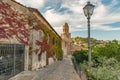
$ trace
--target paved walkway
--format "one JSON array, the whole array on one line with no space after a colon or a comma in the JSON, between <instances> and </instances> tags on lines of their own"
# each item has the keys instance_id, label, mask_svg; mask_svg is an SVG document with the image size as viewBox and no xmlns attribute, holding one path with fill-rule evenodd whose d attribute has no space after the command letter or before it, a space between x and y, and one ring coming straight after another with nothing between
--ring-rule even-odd
<instances>
[{"instance_id":1,"label":"paved walkway","mask_svg":"<svg viewBox=\"0 0 120 80\"><path fill-rule=\"evenodd\" d=\"M14 77L8 80L81 80L77 73L76 72L73 66L72 62L70 58L66 58L61 61L55 62L54 64L50 65L45 68L41 70L35 71L26 71L22 72Z\"/></svg>"}]
</instances>

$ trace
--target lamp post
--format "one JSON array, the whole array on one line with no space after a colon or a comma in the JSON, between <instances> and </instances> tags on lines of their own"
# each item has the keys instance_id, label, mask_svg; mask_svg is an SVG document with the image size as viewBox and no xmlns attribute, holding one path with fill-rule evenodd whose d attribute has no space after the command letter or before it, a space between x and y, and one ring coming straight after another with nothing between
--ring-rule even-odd
<instances>
[{"instance_id":1,"label":"lamp post","mask_svg":"<svg viewBox=\"0 0 120 80\"><path fill-rule=\"evenodd\" d=\"M85 4L85 7L83 8L85 16L86 16L88 21L87 20L88 24L88 56L89 66L90 68L91 56L91 52L90 39L90 19L93 13L94 8L95 6L91 4L90 3L89 1L86 6Z\"/></svg>"}]
</instances>

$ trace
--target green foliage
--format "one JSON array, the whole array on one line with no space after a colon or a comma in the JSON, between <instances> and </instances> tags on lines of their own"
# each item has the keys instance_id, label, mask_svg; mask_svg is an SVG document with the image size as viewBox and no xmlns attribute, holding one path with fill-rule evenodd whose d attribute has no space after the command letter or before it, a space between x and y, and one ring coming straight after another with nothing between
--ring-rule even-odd
<instances>
[{"instance_id":1,"label":"green foliage","mask_svg":"<svg viewBox=\"0 0 120 80\"><path fill-rule=\"evenodd\" d=\"M61 47L57 47L57 49L56 56L57 60L62 60L63 56L63 52Z\"/></svg>"},{"instance_id":2,"label":"green foliage","mask_svg":"<svg viewBox=\"0 0 120 80\"><path fill-rule=\"evenodd\" d=\"M104 45L100 46L94 46L93 50L92 51L92 63L91 67L92 65L91 71L87 73L88 77L88 78L92 78L94 80L120 80L120 61L119 63L120 59L120 44L118 44L118 41L114 40L112 41L110 41Z\"/></svg>"},{"instance_id":3,"label":"green foliage","mask_svg":"<svg viewBox=\"0 0 120 80\"><path fill-rule=\"evenodd\" d=\"M73 55L75 58L77 63L83 63L84 61L88 61L87 51L82 50L80 51L75 51L73 54Z\"/></svg>"},{"instance_id":4,"label":"green foliage","mask_svg":"<svg viewBox=\"0 0 120 80\"><path fill-rule=\"evenodd\" d=\"M92 48L92 59L91 70L88 69L88 64L84 63L85 60L86 62L88 58L87 55L87 51L77 51L73 53L73 55L75 58L78 64L79 62L80 64L80 66L85 65L84 67L81 67L81 70L86 72L86 74L88 78L88 80L120 80L120 44L117 43L119 42L115 40L107 42L102 41L98 42L93 39L93 41L92 41L91 40ZM74 37L73 42L78 41L77 43L79 43L79 37L76 38L75 39ZM86 40L83 41L86 42L87 42L87 38ZM93 42L94 42L94 44L92 43ZM82 70L83 69L85 70Z\"/></svg>"},{"instance_id":5,"label":"green foliage","mask_svg":"<svg viewBox=\"0 0 120 80\"><path fill-rule=\"evenodd\" d=\"M115 57L116 59L120 61L119 56L120 58L120 44L117 44L119 43L115 40L114 40L112 41L111 41L107 43L103 46L97 46L93 48L93 53L100 56L106 56L108 58Z\"/></svg>"},{"instance_id":6,"label":"green foliage","mask_svg":"<svg viewBox=\"0 0 120 80\"><path fill-rule=\"evenodd\" d=\"M100 63L101 61L101 65L100 65L96 68L97 67L92 67L90 72L86 73L88 74L88 80L90 79L95 80L120 80L120 62L119 62L114 58L109 58L109 59L105 57L100 57L102 58L99 58ZM92 65L95 65L94 61Z\"/></svg>"},{"instance_id":7,"label":"green foliage","mask_svg":"<svg viewBox=\"0 0 120 80\"><path fill-rule=\"evenodd\" d=\"M81 69L82 71L85 71L88 78L88 80L120 80L120 61L119 63L120 59L120 44L118 44L118 41L114 40L112 41L110 41L105 43L101 45L102 44L97 45L93 45L92 48L92 59L91 70L88 69L88 65L84 63L85 60L86 62L88 58L87 55L87 51L78 51L74 52L73 56L74 56L78 64L79 62L80 64L80 66L85 65L84 68L82 66ZM84 70L82 70L83 68Z\"/></svg>"},{"instance_id":8,"label":"green foliage","mask_svg":"<svg viewBox=\"0 0 120 80\"><path fill-rule=\"evenodd\" d=\"M45 34L43 38L43 40L48 41L49 39L49 43L48 43L50 47L49 48L49 54L52 56L53 56L54 53L55 55L58 61L59 60L63 58L62 44L61 46L61 43L62 39L53 31L49 29L47 29L47 27L43 25L42 26L40 25L39 29L41 29L44 33ZM53 40L54 38L54 42L53 44ZM49 36L49 37L48 38L48 36ZM48 48L47 47L47 49L48 49ZM51 54L52 54L52 55L51 55Z\"/></svg>"}]
</instances>

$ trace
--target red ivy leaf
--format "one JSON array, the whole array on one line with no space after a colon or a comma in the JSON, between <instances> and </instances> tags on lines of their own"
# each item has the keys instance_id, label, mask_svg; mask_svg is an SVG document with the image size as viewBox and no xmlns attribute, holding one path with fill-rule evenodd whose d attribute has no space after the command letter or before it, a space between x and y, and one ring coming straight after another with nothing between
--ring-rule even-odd
<instances>
[{"instance_id":1,"label":"red ivy leaf","mask_svg":"<svg viewBox=\"0 0 120 80\"><path fill-rule=\"evenodd\" d=\"M13 36L17 36L16 37L19 41L20 42L25 44L28 45L29 32L27 28L25 26L27 23L23 21L27 21L24 15L20 13L19 12L12 9L10 5L1 1L0 2L0 12L2 15L2 19L0 21L0 25L2 25L1 27L0 28L0 39L3 38L8 38L8 37L12 38ZM9 26L5 27L6 26L2 26L7 24L9 24ZM22 18L17 18L20 17Z\"/></svg>"}]
</instances>

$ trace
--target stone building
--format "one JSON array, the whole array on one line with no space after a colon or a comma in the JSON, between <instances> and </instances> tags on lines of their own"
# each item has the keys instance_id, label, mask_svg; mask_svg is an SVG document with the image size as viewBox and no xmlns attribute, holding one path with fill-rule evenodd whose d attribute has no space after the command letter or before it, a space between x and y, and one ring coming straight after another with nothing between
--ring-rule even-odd
<instances>
[{"instance_id":1,"label":"stone building","mask_svg":"<svg viewBox=\"0 0 120 80\"><path fill-rule=\"evenodd\" d=\"M13 76L25 70L36 70L40 68L50 64L55 61L61 59L62 55L62 51L61 38L57 33L52 27L40 13L38 10L31 8L26 7L17 2L13 0L0 0L0 80L5 80L12 76Z\"/></svg>"},{"instance_id":2,"label":"stone building","mask_svg":"<svg viewBox=\"0 0 120 80\"><path fill-rule=\"evenodd\" d=\"M72 52L70 52L71 44L71 34L69 32L69 27L67 23L65 23L62 28L62 32L61 36L62 40L62 47L64 55L65 56L66 56Z\"/></svg>"},{"instance_id":3,"label":"stone building","mask_svg":"<svg viewBox=\"0 0 120 80\"><path fill-rule=\"evenodd\" d=\"M38 55L32 54L33 60L32 58L28 58L31 59L30 62L31 60L30 64L32 63L36 63L34 62L38 61L38 64L36 64L37 67L38 65L38 69L40 67L43 67L54 62L59 56L57 56L58 53L61 54L58 50L57 52L58 46L62 51L61 47L62 49L61 42L61 38L57 33L52 27L40 13L37 9L29 8L30 11L34 14L35 18L35 19L32 19L36 21L34 23L36 26L33 27L37 30L33 30L29 33L31 33L31 38L30 36L31 40L29 41L32 41L31 44L32 47L30 48L34 49L31 51L33 51L38 49L42 46L36 45L36 40L39 41L43 42L43 48L46 48L46 51L43 51L42 55L41 53L40 55L38 50ZM48 54L48 48L51 48L52 54L51 52L49 56ZM41 56L41 60L40 61L38 60L37 59L38 56ZM33 66L36 66L33 64L31 65L32 69L36 67ZM38 20L35 20L36 18ZM42 39L45 38L44 40ZM35 51L34 53L36 53ZM31 57L31 54L30 55Z\"/></svg>"}]
</instances>

